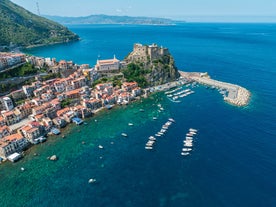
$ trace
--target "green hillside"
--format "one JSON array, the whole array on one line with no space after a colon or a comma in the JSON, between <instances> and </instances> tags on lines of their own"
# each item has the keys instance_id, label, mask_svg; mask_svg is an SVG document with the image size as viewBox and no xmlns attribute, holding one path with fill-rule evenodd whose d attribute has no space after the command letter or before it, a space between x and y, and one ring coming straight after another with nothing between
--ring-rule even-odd
<instances>
[{"instance_id":1,"label":"green hillside","mask_svg":"<svg viewBox=\"0 0 276 207\"><path fill-rule=\"evenodd\" d=\"M24 47L36 45L47 44L59 43L71 41L78 40L78 36L70 31L65 27L59 24L45 18L36 15L15 4L8 0L0 0L0 46L7 45L11 43Z\"/></svg>"}]
</instances>

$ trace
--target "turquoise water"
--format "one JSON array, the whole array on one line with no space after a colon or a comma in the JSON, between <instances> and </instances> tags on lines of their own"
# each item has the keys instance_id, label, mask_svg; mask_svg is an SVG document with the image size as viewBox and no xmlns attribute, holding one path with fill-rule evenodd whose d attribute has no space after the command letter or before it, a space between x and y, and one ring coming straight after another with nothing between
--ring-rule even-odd
<instances>
[{"instance_id":1,"label":"turquoise water","mask_svg":"<svg viewBox=\"0 0 276 207\"><path fill-rule=\"evenodd\" d=\"M276 60L276 24L184 24L173 26L129 26L113 25L81 26L76 25L69 27L81 36L82 41L65 45L58 45L32 49L27 52L37 55L72 60L78 63L88 63L93 65L99 55L103 58L110 58L115 54L121 60L132 48L133 43L138 42L149 44L153 42L168 47L175 58L177 67L189 71L208 71L212 77L244 86L252 92L250 104L246 107L239 108L226 104L217 91L199 87L193 89L196 93L183 99L181 103L170 102L163 93L155 94L149 98L123 107L117 107L108 111L104 111L88 120L86 125L68 127L64 133L66 138L52 137L45 143L32 148L23 159L14 164L8 163L0 166L0 191L1 195L0 206L170 206L211 206L276 206L276 184L275 180L276 164L275 158L276 150L275 136L276 132L276 94L275 70ZM153 151L147 151L143 148L149 136L156 133L169 117L173 117L176 121L171 127L165 137L159 138ZM191 155L187 157L180 156L183 140L187 131L190 127L199 129ZM60 160L53 162L46 159L53 154L57 154ZM87 183L90 178L95 178L98 182L91 184ZM165 110L159 113L157 104L161 104ZM128 133L127 138L121 136L122 132ZM135 126L127 126L130 121ZM102 145L104 149L99 149L97 145ZM142 107L146 112L139 112ZM24 173L19 169L25 167Z\"/></svg>"}]
</instances>

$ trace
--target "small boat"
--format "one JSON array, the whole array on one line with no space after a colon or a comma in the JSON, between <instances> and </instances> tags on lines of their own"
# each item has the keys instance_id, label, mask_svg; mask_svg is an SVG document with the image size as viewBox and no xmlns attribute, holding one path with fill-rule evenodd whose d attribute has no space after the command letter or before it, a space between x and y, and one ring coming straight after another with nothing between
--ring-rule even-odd
<instances>
[{"instance_id":1,"label":"small boat","mask_svg":"<svg viewBox=\"0 0 276 207\"><path fill-rule=\"evenodd\" d=\"M101 145L98 146L99 149L103 149L104 147Z\"/></svg>"},{"instance_id":2,"label":"small boat","mask_svg":"<svg viewBox=\"0 0 276 207\"><path fill-rule=\"evenodd\" d=\"M156 138L152 136L151 137L150 135L149 140L154 141L156 140Z\"/></svg>"},{"instance_id":3,"label":"small boat","mask_svg":"<svg viewBox=\"0 0 276 207\"><path fill-rule=\"evenodd\" d=\"M157 133L158 134L154 134L156 135L154 136L161 137L161 135Z\"/></svg>"},{"instance_id":4,"label":"small boat","mask_svg":"<svg viewBox=\"0 0 276 207\"><path fill-rule=\"evenodd\" d=\"M193 147L193 144L191 143L186 143L182 146L187 147Z\"/></svg>"},{"instance_id":5,"label":"small boat","mask_svg":"<svg viewBox=\"0 0 276 207\"><path fill-rule=\"evenodd\" d=\"M196 135L198 133L196 132L192 131L188 132L193 135Z\"/></svg>"},{"instance_id":6,"label":"small boat","mask_svg":"<svg viewBox=\"0 0 276 207\"><path fill-rule=\"evenodd\" d=\"M162 136L163 135L165 134L162 132L158 132L157 134Z\"/></svg>"},{"instance_id":7,"label":"small boat","mask_svg":"<svg viewBox=\"0 0 276 207\"><path fill-rule=\"evenodd\" d=\"M195 134L193 134L189 132L189 133L186 134L186 136L189 136L191 137Z\"/></svg>"},{"instance_id":8,"label":"small boat","mask_svg":"<svg viewBox=\"0 0 276 207\"><path fill-rule=\"evenodd\" d=\"M21 171L25 171L26 170L22 167L21 166Z\"/></svg>"},{"instance_id":9,"label":"small boat","mask_svg":"<svg viewBox=\"0 0 276 207\"><path fill-rule=\"evenodd\" d=\"M172 118L167 119L172 122L174 122L176 121Z\"/></svg>"},{"instance_id":10,"label":"small boat","mask_svg":"<svg viewBox=\"0 0 276 207\"><path fill-rule=\"evenodd\" d=\"M181 152L182 157L183 156L186 156L190 154L189 152Z\"/></svg>"},{"instance_id":11,"label":"small boat","mask_svg":"<svg viewBox=\"0 0 276 207\"><path fill-rule=\"evenodd\" d=\"M138 111L143 112L144 112L144 109L141 109Z\"/></svg>"},{"instance_id":12,"label":"small boat","mask_svg":"<svg viewBox=\"0 0 276 207\"><path fill-rule=\"evenodd\" d=\"M145 149L150 150L154 149L153 148L152 146L146 146Z\"/></svg>"},{"instance_id":13,"label":"small boat","mask_svg":"<svg viewBox=\"0 0 276 207\"><path fill-rule=\"evenodd\" d=\"M189 141L193 141L193 138L191 137L186 137L186 140Z\"/></svg>"},{"instance_id":14,"label":"small boat","mask_svg":"<svg viewBox=\"0 0 276 207\"><path fill-rule=\"evenodd\" d=\"M160 110L163 111L164 111L164 108L160 107Z\"/></svg>"},{"instance_id":15,"label":"small boat","mask_svg":"<svg viewBox=\"0 0 276 207\"><path fill-rule=\"evenodd\" d=\"M121 133L122 136L126 137L129 136L125 133Z\"/></svg>"},{"instance_id":16,"label":"small boat","mask_svg":"<svg viewBox=\"0 0 276 207\"><path fill-rule=\"evenodd\" d=\"M157 117L153 117L153 120L157 120Z\"/></svg>"},{"instance_id":17,"label":"small boat","mask_svg":"<svg viewBox=\"0 0 276 207\"><path fill-rule=\"evenodd\" d=\"M191 128L188 130L191 132L197 132L199 130Z\"/></svg>"},{"instance_id":18,"label":"small boat","mask_svg":"<svg viewBox=\"0 0 276 207\"><path fill-rule=\"evenodd\" d=\"M88 180L88 183L95 183L96 181L97 180L92 178Z\"/></svg>"},{"instance_id":19,"label":"small boat","mask_svg":"<svg viewBox=\"0 0 276 207\"><path fill-rule=\"evenodd\" d=\"M192 150L191 148L182 148L183 153L184 152L188 152Z\"/></svg>"},{"instance_id":20,"label":"small boat","mask_svg":"<svg viewBox=\"0 0 276 207\"><path fill-rule=\"evenodd\" d=\"M135 124L131 123L128 123L129 126L133 126Z\"/></svg>"}]
</instances>

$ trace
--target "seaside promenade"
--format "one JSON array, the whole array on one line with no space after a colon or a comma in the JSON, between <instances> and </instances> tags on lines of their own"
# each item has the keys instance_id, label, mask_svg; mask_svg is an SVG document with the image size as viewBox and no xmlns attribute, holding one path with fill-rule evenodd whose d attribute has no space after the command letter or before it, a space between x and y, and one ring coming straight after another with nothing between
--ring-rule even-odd
<instances>
[{"instance_id":1,"label":"seaside promenade","mask_svg":"<svg viewBox=\"0 0 276 207\"><path fill-rule=\"evenodd\" d=\"M228 83L215 80L210 78L210 76L206 73L189 72L185 72L179 71L179 72L183 78L197 82L201 84L203 84L221 89L227 91L227 95L224 96L224 100L229 103L235 105L240 106L244 106L248 104L250 96L250 92L246 89L238 85Z\"/></svg>"}]
</instances>

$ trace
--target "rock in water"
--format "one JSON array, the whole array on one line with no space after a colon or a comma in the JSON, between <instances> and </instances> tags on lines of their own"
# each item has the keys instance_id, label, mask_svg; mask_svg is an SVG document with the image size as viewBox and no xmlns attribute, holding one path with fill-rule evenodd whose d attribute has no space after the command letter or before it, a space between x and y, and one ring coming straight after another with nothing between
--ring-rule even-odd
<instances>
[{"instance_id":1,"label":"rock in water","mask_svg":"<svg viewBox=\"0 0 276 207\"><path fill-rule=\"evenodd\" d=\"M51 161L55 161L59 158L55 155L52 155L50 158Z\"/></svg>"}]
</instances>

